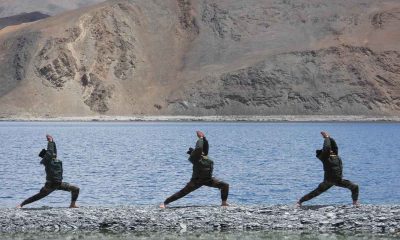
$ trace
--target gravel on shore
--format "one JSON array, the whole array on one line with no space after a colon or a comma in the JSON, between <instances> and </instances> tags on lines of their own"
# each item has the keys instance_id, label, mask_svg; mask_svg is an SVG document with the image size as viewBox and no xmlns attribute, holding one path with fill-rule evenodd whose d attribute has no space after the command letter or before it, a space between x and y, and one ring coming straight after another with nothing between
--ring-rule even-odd
<instances>
[{"instance_id":1,"label":"gravel on shore","mask_svg":"<svg viewBox=\"0 0 400 240\"><path fill-rule=\"evenodd\" d=\"M377 206L373 205L363 205L359 207L347 206L305 206L301 208L285 205L277 205L273 206L231 206L227 208L200 206L172 207L165 209L160 209L154 206L99 207L85 207L77 209L59 208L34 208L16 209L4 208L0 209L0 233L37 232L101 231L122 232L178 232L205 231L247 231L251 230L308 231L317 231L321 233L338 232L351 232L380 233L400 235L400 205Z\"/></svg>"}]
</instances>

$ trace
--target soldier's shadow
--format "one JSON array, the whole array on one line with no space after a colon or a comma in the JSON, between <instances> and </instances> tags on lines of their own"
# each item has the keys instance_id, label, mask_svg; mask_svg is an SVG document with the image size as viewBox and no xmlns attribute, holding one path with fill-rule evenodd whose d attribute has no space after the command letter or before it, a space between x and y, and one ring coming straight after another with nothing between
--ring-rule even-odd
<instances>
[{"instance_id":1,"label":"soldier's shadow","mask_svg":"<svg viewBox=\"0 0 400 240\"><path fill-rule=\"evenodd\" d=\"M305 206L301 206L301 209L306 210L317 210L323 208L330 207L333 205L309 205Z\"/></svg>"},{"instance_id":2,"label":"soldier's shadow","mask_svg":"<svg viewBox=\"0 0 400 240\"><path fill-rule=\"evenodd\" d=\"M42 207L27 208L23 208L20 210L27 211L40 211L44 210L59 209L67 209L67 207L52 207L44 206Z\"/></svg>"},{"instance_id":3,"label":"soldier's shadow","mask_svg":"<svg viewBox=\"0 0 400 240\"><path fill-rule=\"evenodd\" d=\"M184 206L169 206L166 208L171 209L177 209L192 208L213 208L219 206L217 205L213 206L207 205L186 205Z\"/></svg>"}]
</instances>

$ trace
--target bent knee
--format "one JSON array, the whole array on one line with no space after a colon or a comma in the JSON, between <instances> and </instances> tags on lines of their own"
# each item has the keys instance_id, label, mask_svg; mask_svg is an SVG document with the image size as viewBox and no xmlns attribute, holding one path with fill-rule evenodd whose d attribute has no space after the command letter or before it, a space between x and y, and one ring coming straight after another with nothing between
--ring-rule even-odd
<instances>
[{"instance_id":1,"label":"bent knee","mask_svg":"<svg viewBox=\"0 0 400 240\"><path fill-rule=\"evenodd\" d=\"M71 187L71 192L78 193L80 192L80 188L76 186L72 186L74 187Z\"/></svg>"},{"instance_id":2,"label":"bent knee","mask_svg":"<svg viewBox=\"0 0 400 240\"><path fill-rule=\"evenodd\" d=\"M223 189L229 189L229 184L228 183L224 183L222 186Z\"/></svg>"}]
</instances>

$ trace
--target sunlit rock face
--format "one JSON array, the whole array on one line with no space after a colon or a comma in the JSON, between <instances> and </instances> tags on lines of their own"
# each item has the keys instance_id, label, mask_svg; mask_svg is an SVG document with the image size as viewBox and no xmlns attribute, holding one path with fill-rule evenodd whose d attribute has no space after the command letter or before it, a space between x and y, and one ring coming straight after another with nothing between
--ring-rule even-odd
<instances>
[{"instance_id":1,"label":"sunlit rock face","mask_svg":"<svg viewBox=\"0 0 400 240\"><path fill-rule=\"evenodd\" d=\"M0 116L40 116L149 115L394 115L400 115L400 30L400 2L364 0L358 1L325 1L321 0L305 1L251 0L247 1L231 0L156 0L152 1L134 0L114 0L68 12L32 23L6 27L0 31Z\"/></svg>"}]
</instances>

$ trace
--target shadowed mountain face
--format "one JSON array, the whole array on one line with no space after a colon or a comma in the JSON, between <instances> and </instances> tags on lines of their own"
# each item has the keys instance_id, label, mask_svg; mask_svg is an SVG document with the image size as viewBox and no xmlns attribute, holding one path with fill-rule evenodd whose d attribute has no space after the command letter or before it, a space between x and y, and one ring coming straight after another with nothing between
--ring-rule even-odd
<instances>
[{"instance_id":1,"label":"shadowed mountain face","mask_svg":"<svg viewBox=\"0 0 400 240\"><path fill-rule=\"evenodd\" d=\"M0 116L72 116L150 114L172 115L255 114L259 115L280 114L325 114L400 115L400 2L385 0L335 1L313 0L309 1L253 0L246 1L216 0L115 0L56 16L24 26L8 27L0 31Z\"/></svg>"},{"instance_id":2,"label":"shadowed mountain face","mask_svg":"<svg viewBox=\"0 0 400 240\"><path fill-rule=\"evenodd\" d=\"M0 17L6 17L16 15L27 12L33 12L38 11L50 15L54 15L65 11L74 9L96 3L102 2L105 0L0 0Z\"/></svg>"},{"instance_id":3,"label":"shadowed mountain face","mask_svg":"<svg viewBox=\"0 0 400 240\"><path fill-rule=\"evenodd\" d=\"M0 18L0 30L8 26L13 25L17 25L23 23L31 22L43 19L49 17L49 15L43 14L39 12L33 12L29 13L24 13L13 16L8 17Z\"/></svg>"}]
</instances>

